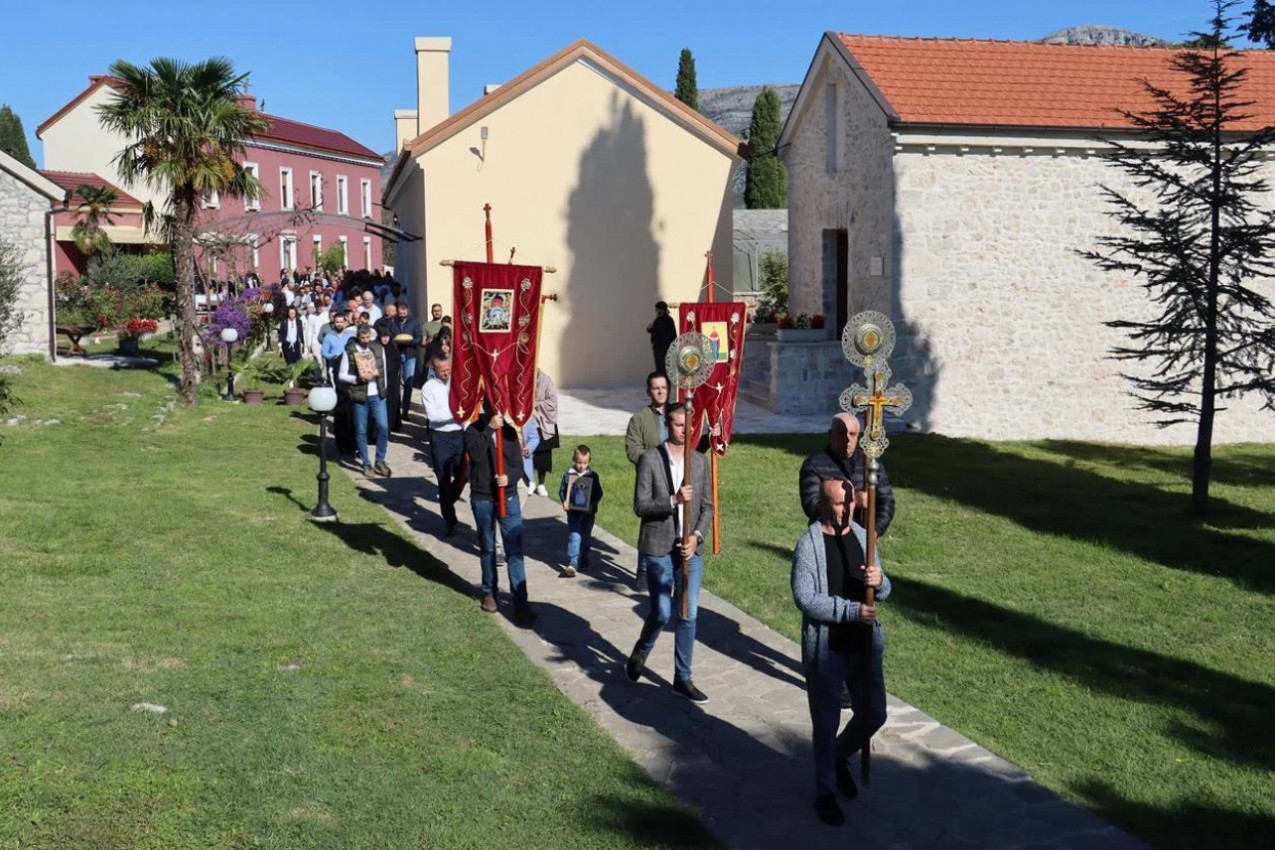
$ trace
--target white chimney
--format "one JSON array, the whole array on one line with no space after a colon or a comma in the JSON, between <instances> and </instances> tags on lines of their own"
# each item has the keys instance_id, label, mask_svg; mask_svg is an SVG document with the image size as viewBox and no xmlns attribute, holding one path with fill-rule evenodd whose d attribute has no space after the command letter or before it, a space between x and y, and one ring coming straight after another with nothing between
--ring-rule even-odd
<instances>
[{"instance_id":1,"label":"white chimney","mask_svg":"<svg viewBox=\"0 0 1275 850\"><path fill-rule=\"evenodd\" d=\"M449 117L449 55L451 48L451 37L416 37L415 50L417 59L418 131L422 133Z\"/></svg>"},{"instance_id":2,"label":"white chimney","mask_svg":"<svg viewBox=\"0 0 1275 850\"><path fill-rule=\"evenodd\" d=\"M418 114L417 110L394 110L396 141L396 151L401 150L404 144L419 135Z\"/></svg>"},{"instance_id":3,"label":"white chimney","mask_svg":"<svg viewBox=\"0 0 1275 850\"><path fill-rule=\"evenodd\" d=\"M500 88L502 84L485 84L483 92L484 96L489 95L494 92Z\"/></svg>"}]
</instances>

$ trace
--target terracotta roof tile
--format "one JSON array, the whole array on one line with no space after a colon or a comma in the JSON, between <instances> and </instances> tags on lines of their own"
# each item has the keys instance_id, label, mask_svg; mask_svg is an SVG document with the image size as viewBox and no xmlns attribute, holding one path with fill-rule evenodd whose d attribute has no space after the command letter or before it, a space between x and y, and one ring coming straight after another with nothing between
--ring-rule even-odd
<instances>
[{"instance_id":1,"label":"terracotta roof tile","mask_svg":"<svg viewBox=\"0 0 1275 850\"><path fill-rule=\"evenodd\" d=\"M95 174L57 171L41 169L40 173L51 181L71 193L70 206L75 207L85 201L76 191L79 185L86 184L95 187L107 187L114 188L117 193L117 207L142 207L142 202L108 181Z\"/></svg>"},{"instance_id":2,"label":"terracotta roof tile","mask_svg":"<svg viewBox=\"0 0 1275 850\"><path fill-rule=\"evenodd\" d=\"M1185 78L1169 67L1174 49L1046 44L1030 42L892 37L840 34L839 38L899 116L900 123L1071 128L1116 128L1129 126L1117 109L1141 112L1154 105L1140 83L1144 79L1171 90L1186 92ZM1275 113L1275 51L1243 50L1236 64L1248 70L1242 100L1254 102L1252 120L1235 125L1235 129L1256 129Z\"/></svg>"},{"instance_id":3,"label":"terracotta roof tile","mask_svg":"<svg viewBox=\"0 0 1275 850\"><path fill-rule=\"evenodd\" d=\"M301 146L373 159L380 163L382 158L379 154L356 142L341 132L259 112L259 116L271 122L271 129L258 137Z\"/></svg>"}]
</instances>

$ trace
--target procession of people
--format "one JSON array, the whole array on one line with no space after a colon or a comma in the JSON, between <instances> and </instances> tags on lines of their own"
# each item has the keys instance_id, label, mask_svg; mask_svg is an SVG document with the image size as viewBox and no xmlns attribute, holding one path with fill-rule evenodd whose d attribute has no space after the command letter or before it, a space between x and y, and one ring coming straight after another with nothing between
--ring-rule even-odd
<instances>
[{"instance_id":1,"label":"procession of people","mask_svg":"<svg viewBox=\"0 0 1275 850\"><path fill-rule=\"evenodd\" d=\"M577 445L554 493L544 483L553 471L552 452L561 445L557 390L550 376L535 368L534 404L521 426L487 397L467 415L457 408L449 317L434 303L427 323L418 321L403 298L380 305L371 291L348 295L349 310L335 311L309 342L326 375L342 392L345 422L338 408L336 440L368 477L391 477L386 456L388 436L411 422L413 389L420 389L421 439L437 483L437 507L446 537L456 536L462 523L456 509L467 488L481 570L478 605L486 614L501 611L500 562L504 562L513 623L526 629L536 626L522 527L523 502L533 496L556 499L566 517L566 544L558 559L541 552L543 559L562 563L561 575L570 578L595 568L591 534L605 487L586 444ZM870 468L860 440L866 424L853 414L841 413L831 419L826 448L805 460L797 474L802 516L810 526L793 545L791 590L802 617L801 657L811 721L814 762L814 812L831 827L846 822L837 795L850 800L858 795L850 761L861 752L867 771L865 743L885 723L884 638L875 603L888 597L892 588L873 552L875 538L886 533L895 513L893 490L875 454ZM631 416L623 443L634 472L632 481L604 482L613 493L631 488L631 507L639 523L634 586L649 598L634 646L618 674L640 683L662 630L674 623L672 692L701 707L711 701L692 676L699 600L705 569L705 540L712 534L715 505L708 460L722 424L695 419L688 405L670 401L671 377L658 367L646 379L647 404ZM668 305L660 302L650 334L657 367L675 342ZM481 321L500 331L513 323L504 295L485 302ZM289 303L279 345L294 346L305 332ZM843 727L841 711L852 713Z\"/></svg>"}]
</instances>

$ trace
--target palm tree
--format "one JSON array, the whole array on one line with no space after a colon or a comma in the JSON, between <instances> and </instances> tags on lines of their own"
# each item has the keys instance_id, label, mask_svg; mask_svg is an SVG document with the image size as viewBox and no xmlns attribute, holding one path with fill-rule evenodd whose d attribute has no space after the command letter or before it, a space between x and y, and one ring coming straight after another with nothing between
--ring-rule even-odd
<instances>
[{"instance_id":1,"label":"palm tree","mask_svg":"<svg viewBox=\"0 0 1275 850\"><path fill-rule=\"evenodd\" d=\"M117 201L119 193L111 186L93 186L89 184L79 184L74 193L82 200L76 211L77 220L71 232L72 238L77 248L85 256L89 270L95 266L100 256L110 250L112 243L108 235L103 228L115 223L110 211Z\"/></svg>"},{"instance_id":2,"label":"palm tree","mask_svg":"<svg viewBox=\"0 0 1275 850\"><path fill-rule=\"evenodd\" d=\"M270 122L236 102L244 90L248 74L236 75L231 60L215 58L192 64L159 57L143 68L119 59L109 69L117 83L111 100L99 107L100 123L132 140L113 160L127 185L140 180L167 197L167 209L159 213L167 219L164 231L171 242L176 275L182 398L187 405L195 402L199 372L195 349L194 252L193 245L201 197L214 191L223 197L259 197L260 182L242 167L245 140L268 129ZM158 220L156 210L148 204L145 210L148 227Z\"/></svg>"}]
</instances>

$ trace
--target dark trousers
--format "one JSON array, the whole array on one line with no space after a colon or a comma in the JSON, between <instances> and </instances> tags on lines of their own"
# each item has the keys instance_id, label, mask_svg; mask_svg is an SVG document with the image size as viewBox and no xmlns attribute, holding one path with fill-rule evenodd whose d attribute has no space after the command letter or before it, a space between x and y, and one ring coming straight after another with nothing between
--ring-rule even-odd
<instances>
[{"instance_id":1,"label":"dark trousers","mask_svg":"<svg viewBox=\"0 0 1275 850\"><path fill-rule=\"evenodd\" d=\"M865 705L863 697L863 653L843 653L829 649L826 654L806 666L807 696L812 725L816 792L817 796L835 792L837 760L847 760L861 748L869 729L875 734L886 721L886 694L882 667L884 644L881 631L876 628L872 660L872 705ZM841 714L840 701L843 685L847 686L851 697L853 717L838 735Z\"/></svg>"},{"instance_id":2,"label":"dark trousers","mask_svg":"<svg viewBox=\"0 0 1275 850\"><path fill-rule=\"evenodd\" d=\"M443 432L430 429L430 440L432 463L438 482L441 515L450 529L457 523L455 504L460 494L457 480L459 476L464 454L463 432L457 431Z\"/></svg>"}]
</instances>

